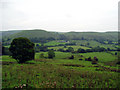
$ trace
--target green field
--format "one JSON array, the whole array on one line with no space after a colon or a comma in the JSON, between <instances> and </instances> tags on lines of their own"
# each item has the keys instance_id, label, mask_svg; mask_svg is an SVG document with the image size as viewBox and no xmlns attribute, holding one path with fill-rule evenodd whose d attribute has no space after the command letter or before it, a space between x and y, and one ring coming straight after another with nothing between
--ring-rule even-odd
<instances>
[{"instance_id":1,"label":"green field","mask_svg":"<svg viewBox=\"0 0 120 90\"><path fill-rule=\"evenodd\" d=\"M117 48L117 45L111 44L102 44L96 41L90 40L89 41L83 40L71 40L71 42L76 42L77 45L81 45L81 44L87 47L97 47L98 46L103 47L107 49L108 48L115 49L116 46ZM89 45L86 44L89 43Z\"/></svg>"},{"instance_id":2,"label":"green field","mask_svg":"<svg viewBox=\"0 0 120 90\"><path fill-rule=\"evenodd\" d=\"M89 49L90 49L90 48L83 46L76 46L68 45L65 49L64 46L60 46L52 47L48 47L48 49L55 49L53 50L64 49L65 50L69 48L67 47L72 47L76 52L79 48L86 49L84 50Z\"/></svg>"},{"instance_id":3,"label":"green field","mask_svg":"<svg viewBox=\"0 0 120 90\"><path fill-rule=\"evenodd\" d=\"M46 43L43 45L49 46L53 46L61 44L65 44L67 43L63 42L52 41L47 43Z\"/></svg>"},{"instance_id":4,"label":"green field","mask_svg":"<svg viewBox=\"0 0 120 90\"><path fill-rule=\"evenodd\" d=\"M109 48L112 49L117 49L114 47L118 47L118 45L110 44L102 44L98 42L92 40L88 41L84 40L70 40L70 42L74 42L77 44L75 45L67 45L67 48L64 48L64 46L55 46L56 45L60 45L61 44L65 45L67 43L65 42L59 42L59 40L57 41L58 40L54 41L51 41L43 44L46 46L53 46L55 47L48 47L48 49L55 49L53 50L64 49L65 50L69 47L73 47L76 52L79 48L86 49L84 50L89 49L91 49L91 47L97 47L98 46L106 48L105 49ZM35 46L37 44L42 45L39 43L35 43ZM86 44L89 43L89 45ZM83 46L81 46L82 43ZM8 47L10 46L5 46Z\"/></svg>"},{"instance_id":5,"label":"green field","mask_svg":"<svg viewBox=\"0 0 120 90\"><path fill-rule=\"evenodd\" d=\"M113 66L111 67L108 65L104 65L103 61L104 62L107 62L116 60L117 58L117 56L112 55L109 53L104 52L86 53L75 54L62 52L55 52L55 56L56 55L54 59L50 59L40 58L40 54L43 53L44 53L44 56L47 57L47 52L40 52L41 53L36 53L35 58L35 60L25 62L27 63L25 64L17 64L16 60L6 55L2 56L2 60L4 63L7 62L14 62L14 63L7 65L3 65L3 71L2 76L3 88L16 88L21 86L23 88L66 88L109 88L118 88L119 81L118 80L118 72L111 71L111 69L117 69L117 66ZM92 59L95 56L99 57L98 58L98 64L94 65L93 63L92 65L90 61L85 61L84 59L81 61L79 60L80 56L81 55L85 56L82 58L85 58L91 56ZM72 55L76 56L75 57L74 59L67 59ZM104 69L103 66L108 68L110 69ZM102 70L104 71L99 71Z\"/></svg>"}]
</instances>

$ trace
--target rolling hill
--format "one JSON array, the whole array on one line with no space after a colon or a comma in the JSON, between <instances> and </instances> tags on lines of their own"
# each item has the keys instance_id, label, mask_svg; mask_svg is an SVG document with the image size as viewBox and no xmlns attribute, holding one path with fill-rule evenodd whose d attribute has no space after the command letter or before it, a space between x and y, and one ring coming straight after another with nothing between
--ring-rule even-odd
<instances>
[{"instance_id":1,"label":"rolling hill","mask_svg":"<svg viewBox=\"0 0 120 90\"><path fill-rule=\"evenodd\" d=\"M36 39L36 38L40 39L42 38L47 39L52 38L56 40L56 39L65 40L89 40L104 41L113 41L117 42L118 40L118 32L103 32L105 33L101 32L103 33L97 32L70 32L64 33L54 32L50 32L43 30L36 29L34 30L22 30L16 31L18 30L14 31L3 31L2 34L2 38L4 42L8 42L17 37L26 37L30 39Z\"/></svg>"}]
</instances>

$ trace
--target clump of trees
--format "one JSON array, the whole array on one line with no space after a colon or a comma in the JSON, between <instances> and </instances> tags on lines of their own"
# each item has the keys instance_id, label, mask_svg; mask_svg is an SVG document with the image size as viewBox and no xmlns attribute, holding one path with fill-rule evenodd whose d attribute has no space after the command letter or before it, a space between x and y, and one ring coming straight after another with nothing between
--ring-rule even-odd
<instances>
[{"instance_id":1,"label":"clump of trees","mask_svg":"<svg viewBox=\"0 0 120 90\"><path fill-rule=\"evenodd\" d=\"M48 47L46 46L42 43L40 44L42 45L36 44L35 48L35 52L41 52L39 51L47 52L48 51Z\"/></svg>"},{"instance_id":2,"label":"clump of trees","mask_svg":"<svg viewBox=\"0 0 120 90\"><path fill-rule=\"evenodd\" d=\"M85 49L87 50L80 48L76 51L75 51L73 47L68 47L65 51L64 48L61 48L56 51L64 52L68 52L77 53L81 53L94 52L99 52L112 51L116 51L114 50L109 48L105 49L104 47L101 47L97 46L99 47L94 47L92 48L91 46L91 49ZM118 50L119 50L119 49L118 48Z\"/></svg>"},{"instance_id":3,"label":"clump of trees","mask_svg":"<svg viewBox=\"0 0 120 90\"><path fill-rule=\"evenodd\" d=\"M99 46L92 48L92 51L95 52L100 52L107 51L104 47L100 47Z\"/></svg>"},{"instance_id":4,"label":"clump of trees","mask_svg":"<svg viewBox=\"0 0 120 90\"><path fill-rule=\"evenodd\" d=\"M92 64L97 64L98 60L98 58L96 56L92 59L91 57L85 58L85 61L91 61ZM80 60L80 59L79 58L79 60Z\"/></svg>"},{"instance_id":5,"label":"clump of trees","mask_svg":"<svg viewBox=\"0 0 120 90\"><path fill-rule=\"evenodd\" d=\"M43 37L36 37L32 38L29 38L32 42L37 43L44 43L55 40L55 38L51 37L47 38Z\"/></svg>"},{"instance_id":6,"label":"clump of trees","mask_svg":"<svg viewBox=\"0 0 120 90\"><path fill-rule=\"evenodd\" d=\"M72 43L67 43L64 45L76 45L76 43L74 42L70 42Z\"/></svg>"},{"instance_id":7,"label":"clump of trees","mask_svg":"<svg viewBox=\"0 0 120 90\"><path fill-rule=\"evenodd\" d=\"M85 61L92 61L91 57L87 58L85 58Z\"/></svg>"},{"instance_id":8,"label":"clump of trees","mask_svg":"<svg viewBox=\"0 0 120 90\"><path fill-rule=\"evenodd\" d=\"M66 51L62 48L61 48L56 51L64 52Z\"/></svg>"},{"instance_id":9,"label":"clump of trees","mask_svg":"<svg viewBox=\"0 0 120 90\"><path fill-rule=\"evenodd\" d=\"M69 48L65 51L68 52L73 52L75 50L71 47L67 47Z\"/></svg>"},{"instance_id":10,"label":"clump of trees","mask_svg":"<svg viewBox=\"0 0 120 90\"><path fill-rule=\"evenodd\" d=\"M48 53L48 58L53 59L55 57L55 53L54 50L49 50Z\"/></svg>"},{"instance_id":11,"label":"clump of trees","mask_svg":"<svg viewBox=\"0 0 120 90\"><path fill-rule=\"evenodd\" d=\"M47 46L44 46L43 42L40 47L39 46L40 51L47 52L45 51L49 51L48 50Z\"/></svg>"},{"instance_id":12,"label":"clump of trees","mask_svg":"<svg viewBox=\"0 0 120 90\"><path fill-rule=\"evenodd\" d=\"M12 58L16 59L18 63L23 63L29 60L35 59L34 58L35 53L34 48L34 43L33 43L28 39L23 37L19 37L19 38L12 39L14 40L12 41L9 49L11 53Z\"/></svg>"},{"instance_id":13,"label":"clump of trees","mask_svg":"<svg viewBox=\"0 0 120 90\"><path fill-rule=\"evenodd\" d=\"M80 48L76 51L79 53L84 53L87 52L83 49Z\"/></svg>"}]
</instances>

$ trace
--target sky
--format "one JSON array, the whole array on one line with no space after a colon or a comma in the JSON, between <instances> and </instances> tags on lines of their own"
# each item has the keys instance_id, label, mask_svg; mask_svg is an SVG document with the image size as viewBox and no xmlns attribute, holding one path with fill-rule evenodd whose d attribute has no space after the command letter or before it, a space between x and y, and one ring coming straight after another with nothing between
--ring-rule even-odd
<instances>
[{"instance_id":1,"label":"sky","mask_svg":"<svg viewBox=\"0 0 120 90\"><path fill-rule=\"evenodd\" d=\"M119 0L0 0L0 12L2 13L0 16L0 23L2 23L0 26L0 31L11 30L22 30L37 29L41 29L49 31L65 32L72 31L82 32L93 31L101 32L110 31L117 31L118 29L118 4Z\"/></svg>"}]
</instances>

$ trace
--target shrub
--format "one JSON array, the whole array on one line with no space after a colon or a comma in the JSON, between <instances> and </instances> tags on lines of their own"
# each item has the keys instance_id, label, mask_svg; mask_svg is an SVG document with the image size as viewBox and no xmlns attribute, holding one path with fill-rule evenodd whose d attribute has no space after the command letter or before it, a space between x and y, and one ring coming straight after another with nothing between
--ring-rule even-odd
<instances>
[{"instance_id":1,"label":"shrub","mask_svg":"<svg viewBox=\"0 0 120 90\"><path fill-rule=\"evenodd\" d=\"M115 52L115 55L117 55L117 52Z\"/></svg>"},{"instance_id":2,"label":"shrub","mask_svg":"<svg viewBox=\"0 0 120 90\"><path fill-rule=\"evenodd\" d=\"M98 61L98 58L96 57L93 58L95 59L93 60Z\"/></svg>"},{"instance_id":3,"label":"shrub","mask_svg":"<svg viewBox=\"0 0 120 90\"><path fill-rule=\"evenodd\" d=\"M69 59L74 59L74 55L73 54L70 58L69 56Z\"/></svg>"},{"instance_id":4,"label":"shrub","mask_svg":"<svg viewBox=\"0 0 120 90\"><path fill-rule=\"evenodd\" d=\"M84 59L80 59L78 60L82 60Z\"/></svg>"},{"instance_id":5,"label":"shrub","mask_svg":"<svg viewBox=\"0 0 120 90\"><path fill-rule=\"evenodd\" d=\"M90 58L89 56L88 61L92 61L91 56Z\"/></svg>"}]
</instances>

